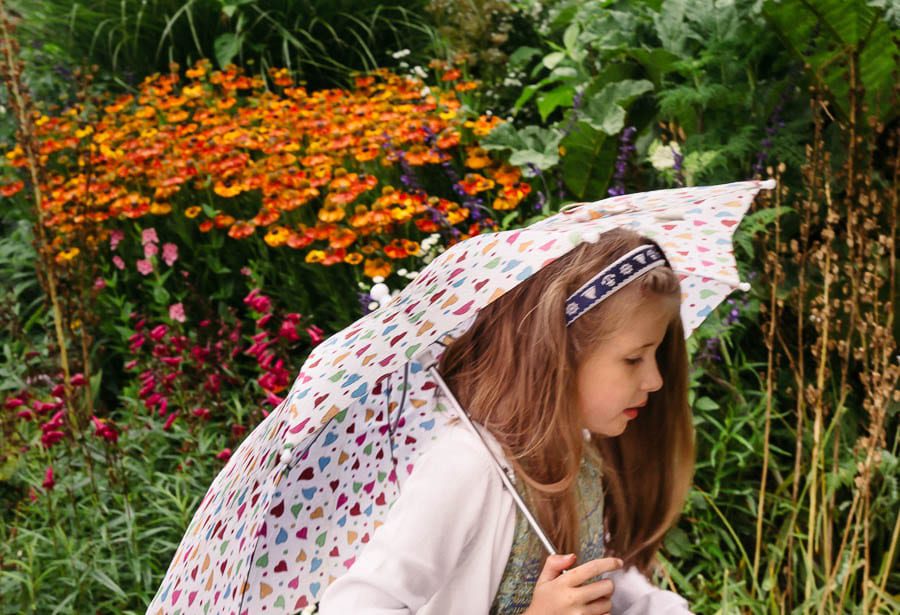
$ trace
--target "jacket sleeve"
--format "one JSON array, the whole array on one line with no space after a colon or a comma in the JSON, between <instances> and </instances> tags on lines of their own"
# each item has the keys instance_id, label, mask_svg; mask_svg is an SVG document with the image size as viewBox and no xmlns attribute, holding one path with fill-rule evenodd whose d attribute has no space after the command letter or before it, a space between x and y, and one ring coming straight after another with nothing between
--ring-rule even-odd
<instances>
[{"instance_id":1,"label":"jacket sleeve","mask_svg":"<svg viewBox=\"0 0 900 615\"><path fill-rule=\"evenodd\" d=\"M608 576L615 584L612 601L612 612L618 615L692 615L685 599L675 593L661 589L653 585L640 571L633 567L626 570L618 571Z\"/></svg>"},{"instance_id":2,"label":"jacket sleeve","mask_svg":"<svg viewBox=\"0 0 900 615\"><path fill-rule=\"evenodd\" d=\"M483 514L485 493L498 488L491 481L500 482L485 452L479 450L464 438L450 436L437 441L419 459L388 515L350 570L333 582L322 596L318 611L324 615L387 615L415 613L444 585L469 547Z\"/></svg>"}]
</instances>

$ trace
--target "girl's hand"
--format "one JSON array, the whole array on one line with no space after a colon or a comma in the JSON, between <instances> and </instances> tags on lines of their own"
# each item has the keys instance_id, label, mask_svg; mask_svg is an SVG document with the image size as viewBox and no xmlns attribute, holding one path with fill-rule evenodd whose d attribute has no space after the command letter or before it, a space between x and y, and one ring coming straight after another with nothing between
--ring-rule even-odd
<instances>
[{"instance_id":1,"label":"girl's hand","mask_svg":"<svg viewBox=\"0 0 900 615\"><path fill-rule=\"evenodd\" d=\"M586 582L598 575L620 569L623 564L622 560L615 558L607 558L592 560L561 574L575 562L575 554L549 556L536 583L531 604L523 615L603 615L611 612L614 584L612 580L604 579L590 583Z\"/></svg>"}]
</instances>

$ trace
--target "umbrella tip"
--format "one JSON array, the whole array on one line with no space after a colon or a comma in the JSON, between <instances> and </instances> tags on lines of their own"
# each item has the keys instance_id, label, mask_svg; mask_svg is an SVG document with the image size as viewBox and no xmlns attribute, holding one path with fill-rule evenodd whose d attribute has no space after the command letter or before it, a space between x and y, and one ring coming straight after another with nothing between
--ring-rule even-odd
<instances>
[{"instance_id":1,"label":"umbrella tip","mask_svg":"<svg viewBox=\"0 0 900 615\"><path fill-rule=\"evenodd\" d=\"M760 182L759 183L760 188L770 190L776 188L776 180L772 179L768 179Z\"/></svg>"},{"instance_id":2,"label":"umbrella tip","mask_svg":"<svg viewBox=\"0 0 900 615\"><path fill-rule=\"evenodd\" d=\"M741 291L746 292L750 291L751 287L752 286L748 283L746 282L742 282L738 284L738 287Z\"/></svg>"}]
</instances>

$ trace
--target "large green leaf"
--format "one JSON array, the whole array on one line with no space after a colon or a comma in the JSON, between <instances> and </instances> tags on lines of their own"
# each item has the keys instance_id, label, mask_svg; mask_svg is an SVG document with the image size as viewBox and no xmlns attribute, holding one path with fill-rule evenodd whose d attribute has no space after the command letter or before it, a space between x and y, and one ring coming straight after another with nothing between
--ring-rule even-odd
<instances>
[{"instance_id":1,"label":"large green leaf","mask_svg":"<svg viewBox=\"0 0 900 615\"><path fill-rule=\"evenodd\" d=\"M608 184L613 171L617 152L617 140L609 138L604 132L595 129L585 122L579 122L574 129L560 144L565 152L561 162L563 182L578 199L585 200L599 199L605 197Z\"/></svg>"},{"instance_id":2,"label":"large green leaf","mask_svg":"<svg viewBox=\"0 0 900 615\"><path fill-rule=\"evenodd\" d=\"M644 93L653 89L653 85L647 80L626 80L608 84L597 94L590 97L584 109L584 121L590 125L593 129L601 131L609 135L617 134L624 126L626 114L625 108L637 97Z\"/></svg>"}]
</instances>

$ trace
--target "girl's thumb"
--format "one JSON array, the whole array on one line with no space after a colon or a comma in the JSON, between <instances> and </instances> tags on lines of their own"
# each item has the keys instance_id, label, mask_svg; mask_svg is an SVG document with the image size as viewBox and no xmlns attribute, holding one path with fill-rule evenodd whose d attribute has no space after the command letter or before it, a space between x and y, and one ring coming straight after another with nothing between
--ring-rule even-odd
<instances>
[{"instance_id":1,"label":"girl's thumb","mask_svg":"<svg viewBox=\"0 0 900 615\"><path fill-rule=\"evenodd\" d=\"M536 583L542 583L553 580L562 574L562 572L572 566L576 559L574 554L568 554L564 555L552 555L548 556Z\"/></svg>"}]
</instances>

